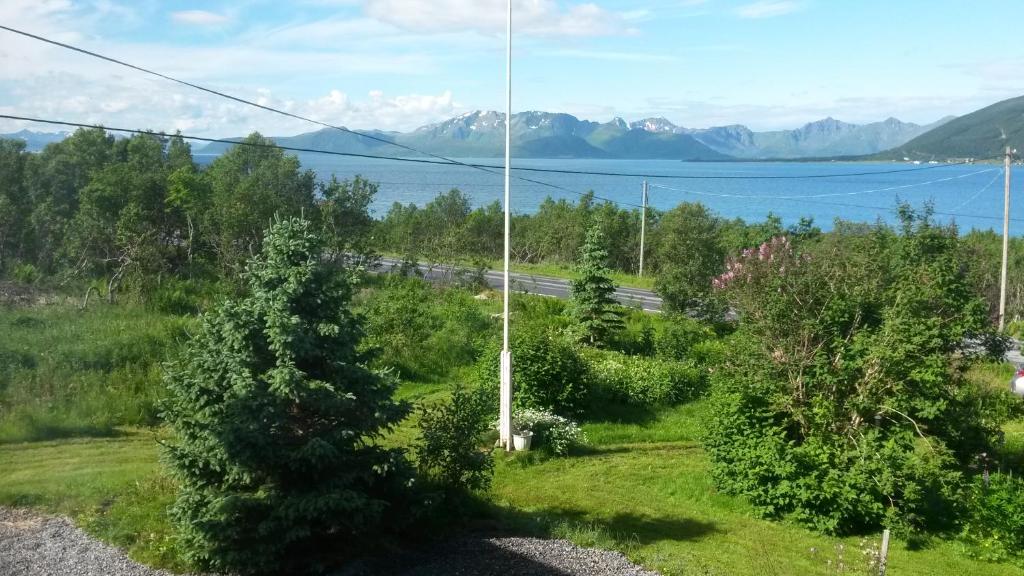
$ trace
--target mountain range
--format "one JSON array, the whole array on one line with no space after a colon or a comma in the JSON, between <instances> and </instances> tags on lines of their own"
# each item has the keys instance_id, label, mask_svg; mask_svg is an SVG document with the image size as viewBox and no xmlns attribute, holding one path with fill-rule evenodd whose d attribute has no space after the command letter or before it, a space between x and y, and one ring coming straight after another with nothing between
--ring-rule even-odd
<instances>
[{"instance_id":1,"label":"mountain range","mask_svg":"<svg viewBox=\"0 0 1024 576\"><path fill-rule=\"evenodd\" d=\"M27 150L34 151L42 150L47 144L61 141L71 133L67 132L59 132L55 133L35 132L27 130L20 130L20 131L8 134L0 134L0 138L11 139L17 139L25 141Z\"/></svg>"},{"instance_id":2,"label":"mountain range","mask_svg":"<svg viewBox=\"0 0 1024 576\"><path fill-rule=\"evenodd\" d=\"M757 132L741 125L694 129L677 126L665 118L656 117L630 122L617 118L605 123L582 120L569 114L532 111L512 114L512 152L516 157L663 159L714 161L733 159L770 159L860 155L876 153L904 143L950 119L923 126L893 119L863 125L851 124L828 118L807 124L799 129ZM498 157L504 154L504 113L490 111L475 111L405 133L374 131L361 132L434 154L459 157ZM326 128L296 136L272 138L281 145L322 149L336 152L380 153L384 147L394 154L395 149L387 144ZM202 148L201 153L220 154L229 145L214 143Z\"/></svg>"},{"instance_id":3,"label":"mountain range","mask_svg":"<svg viewBox=\"0 0 1024 576\"><path fill-rule=\"evenodd\" d=\"M512 114L512 155L519 157L548 158L606 158L700 160L834 158L876 160L943 160L953 158L988 158L1001 154L1006 145L1024 150L1024 96L1002 101L960 117L948 117L931 124L919 125L891 118L878 122L858 125L827 118L804 125L798 129L757 132L740 125L696 129L677 126L665 118L655 117L629 122L617 117L605 123L583 120L569 114L532 111ZM475 111L405 133L374 130L348 133L327 128L298 135L272 138L279 145L339 152L379 155L410 155L410 151L394 147L391 142L433 154L457 157L502 157L504 140L504 114L492 111ZM0 137L24 139L30 151L64 138L68 133L40 133L24 130ZM220 154L232 144L212 143L196 150L201 154ZM371 135L381 140L366 139L359 134Z\"/></svg>"},{"instance_id":4,"label":"mountain range","mask_svg":"<svg viewBox=\"0 0 1024 576\"><path fill-rule=\"evenodd\" d=\"M923 161L969 158L985 159L1002 156L1007 146L1024 153L1024 96L998 102L950 121L876 156L878 159L899 160L905 159Z\"/></svg>"}]
</instances>

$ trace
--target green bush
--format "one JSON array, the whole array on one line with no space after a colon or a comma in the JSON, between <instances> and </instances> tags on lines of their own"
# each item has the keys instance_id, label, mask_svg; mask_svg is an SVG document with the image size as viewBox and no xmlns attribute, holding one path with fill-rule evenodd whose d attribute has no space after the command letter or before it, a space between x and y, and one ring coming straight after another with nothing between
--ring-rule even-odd
<instances>
[{"instance_id":1,"label":"green bush","mask_svg":"<svg viewBox=\"0 0 1024 576\"><path fill-rule=\"evenodd\" d=\"M964 470L979 453L992 453L1008 411L998 395L987 395L964 374L976 359L965 348L968 337L984 335L989 329L985 304L967 285L954 227L940 227L902 207L902 228L897 232L883 225L830 235L829 241L801 254L784 238L776 238L729 261L726 272L713 282L741 316L740 329L729 338L725 360L713 371L712 416L705 440L716 484L725 492L744 495L766 516L788 517L827 533L845 533L874 530L883 525L908 532L951 528L963 506Z\"/></svg>"},{"instance_id":2,"label":"green bush","mask_svg":"<svg viewBox=\"0 0 1024 576\"><path fill-rule=\"evenodd\" d=\"M198 281L193 281L171 278L165 280L150 293L146 297L148 304L154 309L162 313L178 315L193 315L199 313L215 299L214 291L210 287L204 286Z\"/></svg>"},{"instance_id":3,"label":"green bush","mask_svg":"<svg viewBox=\"0 0 1024 576\"><path fill-rule=\"evenodd\" d=\"M247 573L306 573L343 560L386 531L400 527L409 509L410 468L400 451L383 447L378 440L408 414L407 406L392 399L396 384L367 369L358 347L362 333L359 320L350 310L348 280L323 264L319 239L308 221L293 219L274 225L266 235L261 255L250 261L245 277L251 290L244 298L227 301L205 317L179 360L168 366L166 417L176 436L167 447L167 458L182 490L170 513L190 562L219 571Z\"/></svg>"},{"instance_id":4,"label":"green bush","mask_svg":"<svg viewBox=\"0 0 1024 576\"><path fill-rule=\"evenodd\" d=\"M41 277L40 271L32 263L18 263L14 265L11 275L12 278L17 281L26 284L33 284L39 281Z\"/></svg>"},{"instance_id":5,"label":"green bush","mask_svg":"<svg viewBox=\"0 0 1024 576\"><path fill-rule=\"evenodd\" d=\"M708 340L696 343L690 350L690 359L694 362L702 366L713 367L721 365L725 360L729 351L729 344L728 340Z\"/></svg>"},{"instance_id":6,"label":"green bush","mask_svg":"<svg viewBox=\"0 0 1024 576\"><path fill-rule=\"evenodd\" d=\"M511 332L512 365L514 388L514 407L519 408L529 408L552 411L562 416L572 416L580 414L586 405L590 381L588 367L569 339L563 333L527 326L521 326ZM476 380L480 386L497 391L500 380L500 342L494 342L481 356L476 367Z\"/></svg>"},{"instance_id":7,"label":"green bush","mask_svg":"<svg viewBox=\"0 0 1024 576\"><path fill-rule=\"evenodd\" d=\"M706 381L703 371L692 363L607 353L592 353L587 355L594 383L613 398L642 406L662 406L675 404L698 396L703 393L706 387Z\"/></svg>"},{"instance_id":8,"label":"green bush","mask_svg":"<svg viewBox=\"0 0 1024 576\"><path fill-rule=\"evenodd\" d=\"M660 357L672 360L686 360L692 357L691 350L697 345L715 338L715 333L711 328L700 322L679 314L674 314L667 317L655 335L655 346L656 354Z\"/></svg>"},{"instance_id":9,"label":"green bush","mask_svg":"<svg viewBox=\"0 0 1024 576\"><path fill-rule=\"evenodd\" d=\"M421 410L420 427L420 441L415 447L418 468L421 474L430 484L440 487L449 496L458 495L470 491L487 489L493 472L493 461L490 450L483 449L486 435L491 430L492 416L489 397L491 391L481 388L469 390L457 385L450 400L435 406L424 406Z\"/></svg>"},{"instance_id":10,"label":"green bush","mask_svg":"<svg viewBox=\"0 0 1024 576\"><path fill-rule=\"evenodd\" d=\"M655 321L649 313L626 309L624 316L624 328L615 332L609 344L609 349L616 350L625 354L647 356L653 356L655 352L656 325L661 324Z\"/></svg>"},{"instance_id":11,"label":"green bush","mask_svg":"<svg viewBox=\"0 0 1024 576\"><path fill-rule=\"evenodd\" d=\"M992 561L1004 561L1012 559L1024 563L1024 479L1006 474L991 474L987 484L981 476L975 478L971 486L968 508L969 512L962 526L961 536L969 545L969 553L973 556Z\"/></svg>"},{"instance_id":12,"label":"green bush","mask_svg":"<svg viewBox=\"0 0 1024 576\"><path fill-rule=\"evenodd\" d=\"M486 334L496 328L470 294L464 290L437 288L419 279L388 277L381 286L371 290L361 306L361 311L366 320L366 336L362 345L375 353L374 366L382 368L391 367L396 369L402 378L421 380L442 377L458 367L472 365L478 356Z\"/></svg>"}]
</instances>

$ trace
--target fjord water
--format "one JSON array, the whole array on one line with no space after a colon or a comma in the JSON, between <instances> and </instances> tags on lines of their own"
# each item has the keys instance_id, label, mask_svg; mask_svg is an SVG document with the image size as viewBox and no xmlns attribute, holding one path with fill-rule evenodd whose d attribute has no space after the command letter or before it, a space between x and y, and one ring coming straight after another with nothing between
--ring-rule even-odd
<instances>
[{"instance_id":1,"label":"fjord water","mask_svg":"<svg viewBox=\"0 0 1024 576\"><path fill-rule=\"evenodd\" d=\"M938 165L880 162L686 162L663 160L554 159L513 159L513 166L591 171L697 176L778 176L839 175L833 178L747 180L713 179L682 180L650 178L649 204L664 211L684 201L700 201L723 217L762 221L770 212L780 216L786 226L798 222L801 217L812 217L819 227L830 229L835 218L864 222L895 222L897 202L906 201L917 207L933 201L937 221L954 221L963 229L1002 229L1003 199L1002 166L998 164ZM461 166L449 166L299 154L303 166L314 170L322 180L334 175L343 180L359 175L379 183L380 189L372 210L380 218L394 202L422 205L453 187L467 193L476 207L501 199L503 191L503 175L491 174ZM628 204L640 205L642 178L512 171L521 176L551 183L578 192L593 190L597 196ZM546 197L576 199L578 195L514 179L512 183L512 204L514 212L531 214ZM1024 196L1020 195L1024 166L1012 186L1016 202L1011 205L1011 234L1024 235ZM500 158L460 159L460 161L500 166ZM919 169L929 169L867 176L851 175L861 172Z\"/></svg>"}]
</instances>

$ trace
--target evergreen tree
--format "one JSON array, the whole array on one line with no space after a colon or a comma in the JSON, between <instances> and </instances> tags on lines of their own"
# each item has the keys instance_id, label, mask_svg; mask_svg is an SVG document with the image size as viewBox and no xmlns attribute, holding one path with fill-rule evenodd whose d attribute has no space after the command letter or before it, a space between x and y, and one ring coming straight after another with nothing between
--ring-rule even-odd
<instances>
[{"instance_id":1,"label":"evergreen tree","mask_svg":"<svg viewBox=\"0 0 1024 576\"><path fill-rule=\"evenodd\" d=\"M586 239L580 251L580 260L577 267L578 278L572 281L570 287L572 316L577 320L582 339L592 345L601 345L606 343L609 337L623 326L622 316L613 297L615 286L610 277L610 271L607 266L608 254L605 237L599 225L593 225L587 232Z\"/></svg>"},{"instance_id":2,"label":"evergreen tree","mask_svg":"<svg viewBox=\"0 0 1024 576\"><path fill-rule=\"evenodd\" d=\"M295 573L328 566L393 522L409 505L395 503L407 489L410 468L400 452L380 446L377 440L408 413L408 406L392 401L393 383L366 369L358 345L362 335L361 324L349 308L350 286L321 262L321 247L312 223L298 218L276 223L267 233L261 254L247 266L248 296L224 304L206 316L179 361L168 370L169 399L165 415L177 435L166 453L182 489L171 513L190 558L202 567L241 573Z\"/></svg>"}]
</instances>

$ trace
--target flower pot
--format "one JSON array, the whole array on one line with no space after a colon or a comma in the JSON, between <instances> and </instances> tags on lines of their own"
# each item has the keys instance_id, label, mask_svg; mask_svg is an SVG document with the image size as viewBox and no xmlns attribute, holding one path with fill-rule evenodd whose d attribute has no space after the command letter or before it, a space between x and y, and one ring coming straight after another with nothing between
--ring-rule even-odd
<instances>
[{"instance_id":1,"label":"flower pot","mask_svg":"<svg viewBox=\"0 0 1024 576\"><path fill-rule=\"evenodd\" d=\"M525 431L513 434L513 446L516 451L526 451L530 450L533 434L531 431Z\"/></svg>"}]
</instances>

